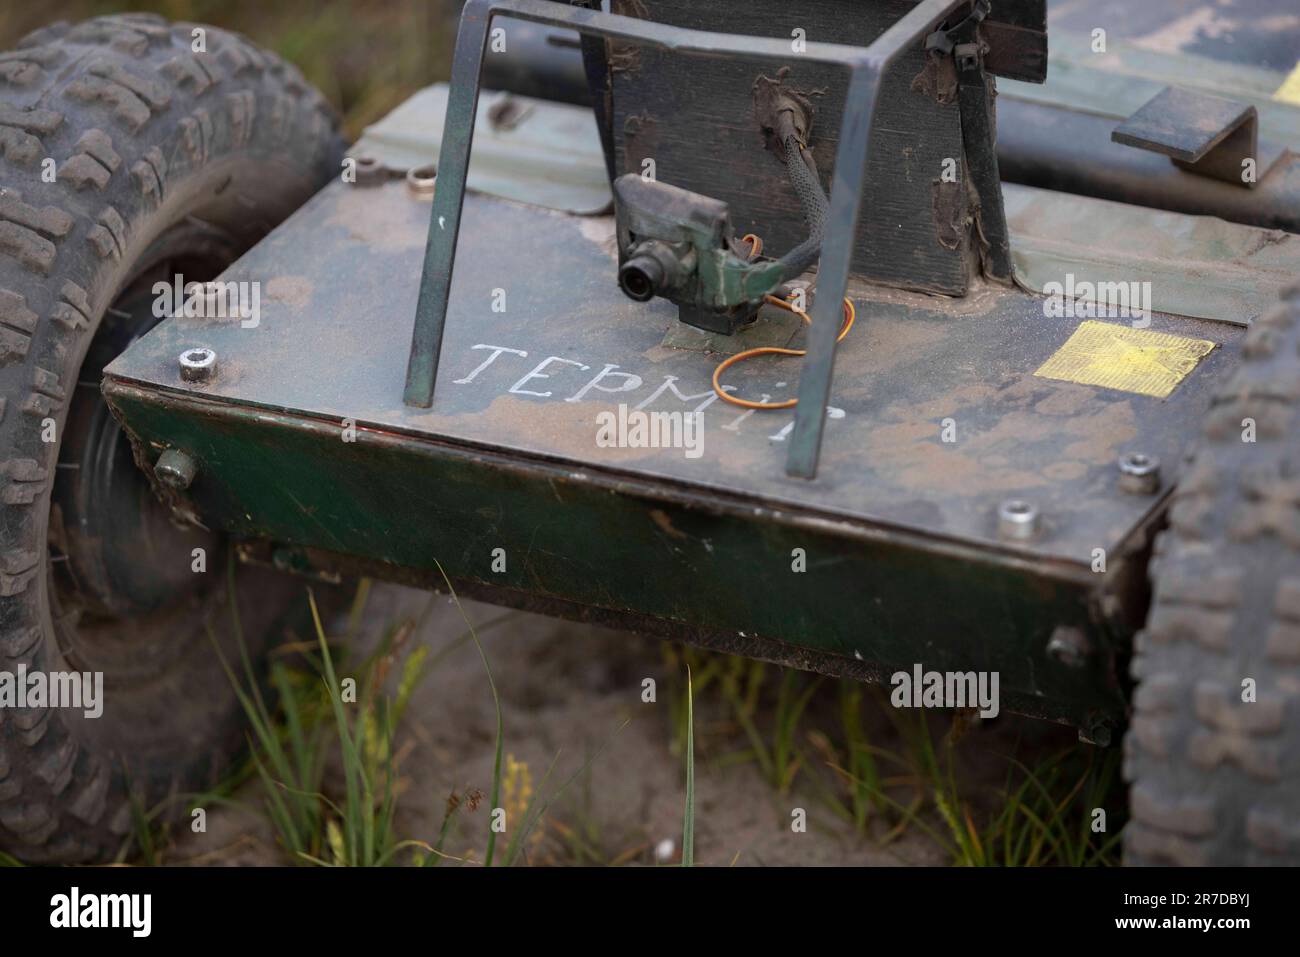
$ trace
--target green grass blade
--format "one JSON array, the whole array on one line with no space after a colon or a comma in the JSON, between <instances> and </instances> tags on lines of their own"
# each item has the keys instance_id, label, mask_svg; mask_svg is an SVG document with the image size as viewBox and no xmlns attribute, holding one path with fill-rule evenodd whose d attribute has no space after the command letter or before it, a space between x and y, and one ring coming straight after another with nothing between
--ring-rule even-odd
<instances>
[{"instance_id":1,"label":"green grass blade","mask_svg":"<svg viewBox=\"0 0 1300 957\"><path fill-rule=\"evenodd\" d=\"M502 710L497 690L488 659L473 624L464 610L448 576L439 561L434 560L446 584L453 601L465 622L484 666L494 704L496 725L494 765L491 800L491 805L493 810L500 806L501 771L504 735ZM484 866L491 867L494 856L497 832L490 827Z\"/></svg>"},{"instance_id":2,"label":"green grass blade","mask_svg":"<svg viewBox=\"0 0 1300 957\"><path fill-rule=\"evenodd\" d=\"M341 686L337 677L314 595L309 588L308 597L319 646L322 653L323 680L326 687L341 747L345 784L346 806L351 812L345 821L346 850L353 861L362 857L361 837L355 815L363 805L363 790L367 790L363 781L362 761L345 712L343 708Z\"/></svg>"},{"instance_id":3,"label":"green grass blade","mask_svg":"<svg viewBox=\"0 0 1300 957\"><path fill-rule=\"evenodd\" d=\"M682 867L692 867L694 863L694 816L695 806L693 704L693 688L691 672L688 665L687 674L687 719L686 742L686 794L684 814L682 849Z\"/></svg>"}]
</instances>

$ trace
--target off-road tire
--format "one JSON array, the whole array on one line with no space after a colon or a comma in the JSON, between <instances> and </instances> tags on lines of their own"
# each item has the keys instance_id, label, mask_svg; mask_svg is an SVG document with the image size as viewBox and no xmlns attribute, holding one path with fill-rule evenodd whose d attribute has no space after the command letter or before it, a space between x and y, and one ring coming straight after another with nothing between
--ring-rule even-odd
<instances>
[{"instance_id":1,"label":"off-road tire","mask_svg":"<svg viewBox=\"0 0 1300 957\"><path fill-rule=\"evenodd\" d=\"M114 856L132 828L132 792L141 808L208 783L242 738L237 702L210 644L199 634L145 640L129 621L83 642L71 653L62 640L66 623L53 620L47 535L59 445L41 441L51 418L60 437L84 356L106 310L171 229L201 229L228 257L241 253L339 173L342 144L335 114L294 68L228 31L167 22L153 15L125 15L42 29L0 57L0 671L86 669L101 651L118 671L106 670L104 714L92 721L68 710L0 708L0 848L26 861L86 861Z\"/></svg>"},{"instance_id":2,"label":"off-road tire","mask_svg":"<svg viewBox=\"0 0 1300 957\"><path fill-rule=\"evenodd\" d=\"M1152 568L1153 604L1132 665L1137 684L1132 721L1125 742L1125 775L1130 782L1130 822L1123 836L1126 864L1219 865L1300 865L1300 282L1285 290L1281 302L1247 331L1240 366L1212 401L1199 448L1176 490L1168 529L1159 536Z\"/></svg>"}]
</instances>

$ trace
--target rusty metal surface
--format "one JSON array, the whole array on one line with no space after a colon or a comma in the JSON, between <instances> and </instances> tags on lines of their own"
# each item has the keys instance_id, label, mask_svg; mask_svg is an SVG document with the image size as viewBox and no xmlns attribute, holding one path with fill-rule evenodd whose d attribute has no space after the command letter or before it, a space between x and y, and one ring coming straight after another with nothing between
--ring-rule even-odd
<instances>
[{"instance_id":1,"label":"rusty metal surface","mask_svg":"<svg viewBox=\"0 0 1300 957\"><path fill-rule=\"evenodd\" d=\"M960 301L862 286L854 294L863 323L842 343L821 471L815 483L787 478L780 471L792 421L789 413L746 413L714 401L708 383L718 356L663 347L664 332L675 320L669 306L630 303L615 286L612 220L572 217L475 195L467 199L460 263L453 289L434 412L404 406L402 386L429 206L396 182L377 187L330 186L225 274L224 279L262 283L261 317L254 329L232 320L179 317L162 323L108 367L107 375L159 389L372 427L562 463L576 477L587 467L702 490L717 489L741 500L986 547L1009 557L1045 560L1064 576L1086 572L1094 548L1115 546L1154 508L1155 498L1120 493L1115 462L1122 452L1142 451L1162 459L1168 484L1208 402L1210 386L1232 365L1243 331L1222 324L1154 316L1150 328L1220 343L1167 401L1034 377L1033 372L1071 335L1079 319L1046 319L1040 297L989 286ZM596 415L621 404L648 410L704 410L703 455L690 459L681 449L598 448ZM747 363L725 379L745 397L788 398L798 378L797 361ZM1012 545L994 539L997 504L1011 496L1031 500L1043 513L1044 532L1036 541ZM220 358L220 373L210 385L181 381L176 355L196 345L214 349ZM940 439L946 418L954 423L957 442Z\"/></svg>"}]
</instances>

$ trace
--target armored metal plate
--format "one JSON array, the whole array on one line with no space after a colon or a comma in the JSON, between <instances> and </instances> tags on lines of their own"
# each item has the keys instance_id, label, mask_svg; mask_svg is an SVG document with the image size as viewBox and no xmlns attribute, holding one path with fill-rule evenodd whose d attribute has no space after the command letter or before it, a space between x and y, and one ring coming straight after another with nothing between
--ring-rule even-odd
<instances>
[{"instance_id":1,"label":"armored metal plate","mask_svg":"<svg viewBox=\"0 0 1300 957\"><path fill-rule=\"evenodd\" d=\"M1164 488L1198 427L1215 383L1233 364L1244 331L1221 323L1153 315L1149 329L1216 344L1166 400L1034 375L1076 330L1081 319L1046 317L1043 298L1019 290L980 286L963 300L861 286L854 290L859 322L840 348L820 472L811 483L783 474L792 412L748 412L717 402L708 383L720 356L662 345L675 313L667 303L635 304L617 290L612 219L569 216L482 196L468 196L435 401L431 411L404 406L402 390L430 206L397 181L371 187L332 184L230 269L222 280L260 284L258 321L177 317L163 322L109 366L107 376L157 389L391 433L422 435L443 442L562 464L577 478L588 469L727 494L760 505L987 546L992 554L1045 559L1063 575L1085 574L1094 549L1119 544L1152 509L1158 498L1121 493L1115 460L1124 452L1142 451L1168 463ZM702 412L702 454L679 448L601 447L597 416L625 410ZM729 370L724 379L741 397L785 399L796 391L799 359L763 357ZM996 507L1011 496L1032 501L1043 514L1043 532L1032 542L1011 545L995 540ZM211 383L183 382L176 367L180 352L199 346L215 349L220 369Z\"/></svg>"}]
</instances>

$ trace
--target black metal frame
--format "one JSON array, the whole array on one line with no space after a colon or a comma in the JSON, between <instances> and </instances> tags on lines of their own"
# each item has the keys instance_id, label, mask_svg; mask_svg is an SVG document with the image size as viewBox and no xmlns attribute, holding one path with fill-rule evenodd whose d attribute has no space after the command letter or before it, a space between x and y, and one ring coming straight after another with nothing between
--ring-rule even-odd
<instances>
[{"instance_id":1,"label":"black metal frame","mask_svg":"<svg viewBox=\"0 0 1300 957\"><path fill-rule=\"evenodd\" d=\"M447 112L405 386L404 403L419 407L431 407L449 299L484 59L493 18L503 16L574 29L582 34L657 46L679 52L728 57L787 59L791 56L789 41L687 29L543 0L468 0L463 9L453 59ZM788 475L811 479L816 473L834 366L836 342L866 180L870 139L882 77L897 57L925 38L941 20L971 0L923 0L866 48L811 42L800 55L818 62L844 65L850 72L846 107L840 130L818 281L819 289L813 308L786 468Z\"/></svg>"}]
</instances>

